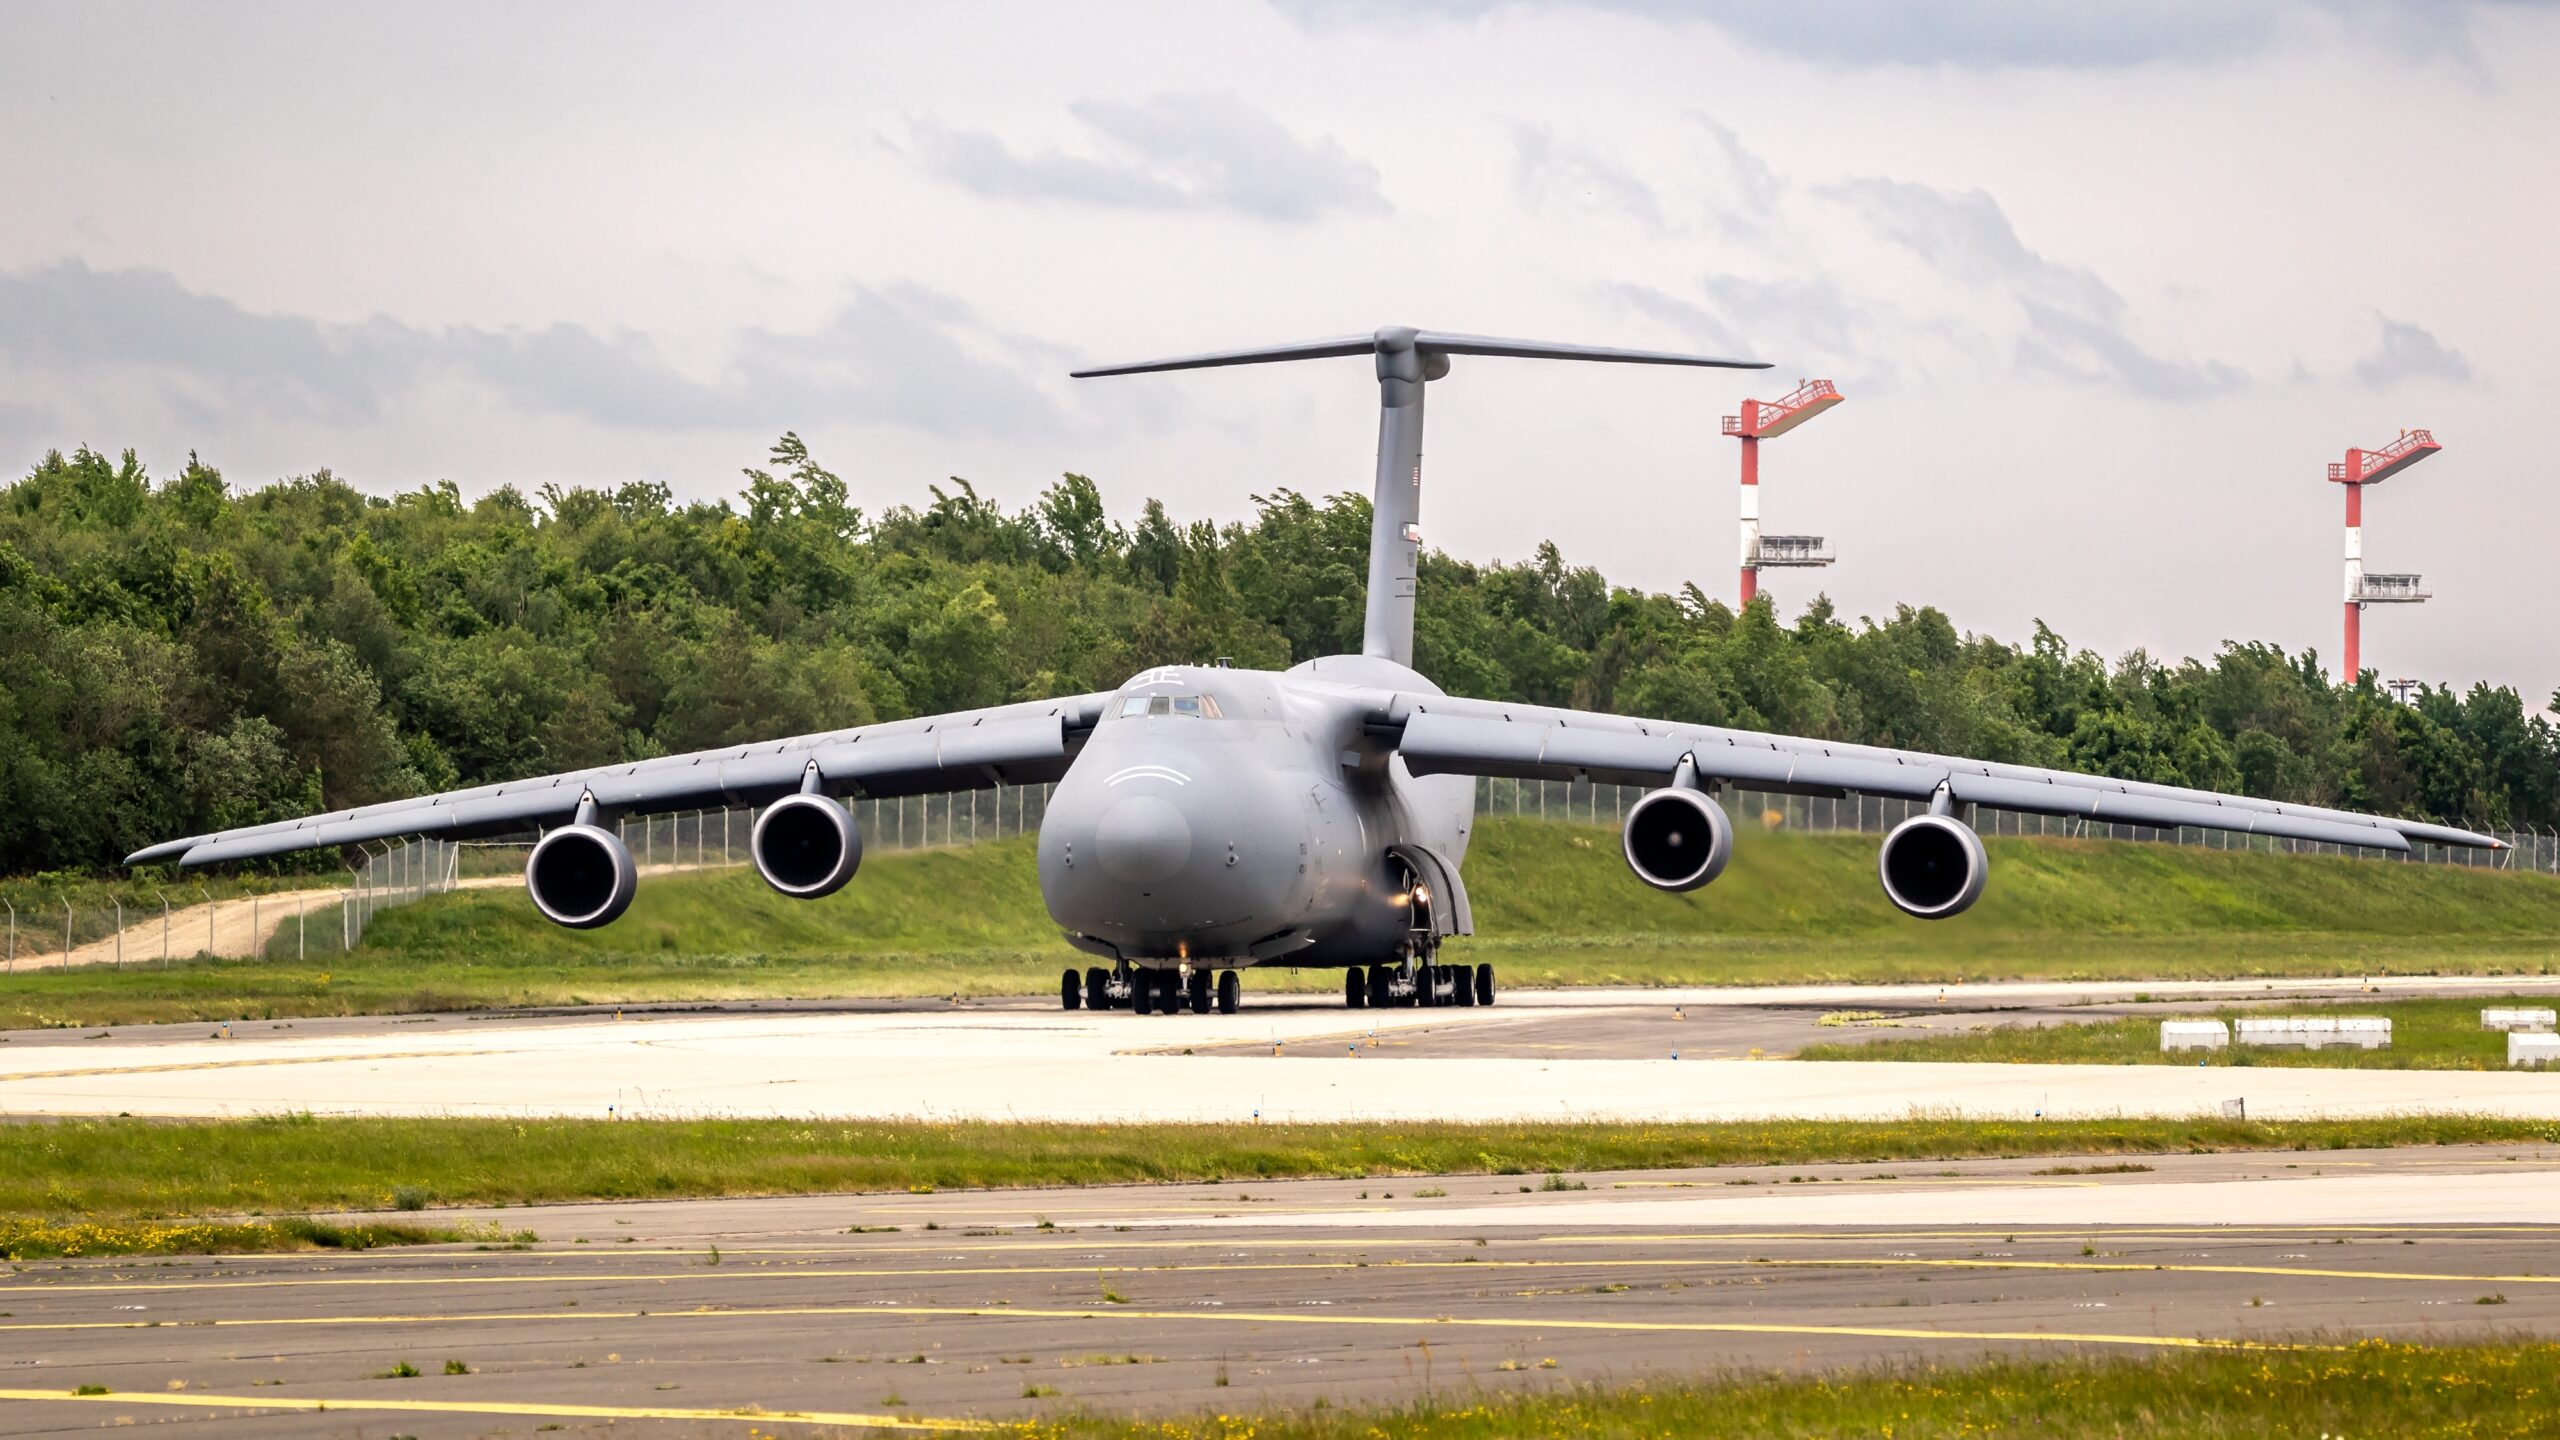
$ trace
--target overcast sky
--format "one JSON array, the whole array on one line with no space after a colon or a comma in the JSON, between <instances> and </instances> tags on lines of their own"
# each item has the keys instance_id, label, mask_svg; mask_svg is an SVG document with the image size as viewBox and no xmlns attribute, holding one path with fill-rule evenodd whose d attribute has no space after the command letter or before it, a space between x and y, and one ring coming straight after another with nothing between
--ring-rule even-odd
<instances>
[{"instance_id":1,"label":"overcast sky","mask_svg":"<svg viewBox=\"0 0 2560 1440\"><path fill-rule=\"evenodd\" d=\"M0 20L0 465L20 471L52 447L134 448L165 475L193 448L243 486L327 467L366 489L662 479L683 496L721 495L791 427L876 511L954 473L1017 505L1069 468L1092 474L1124 518L1154 495L1185 516L1243 517L1255 491L1367 488L1376 395L1364 360L1070 383L1072 365L1411 325L1558 340L1695 348L1773 361L1763 377L1464 359L1432 393L1423 519L1428 543L1470 559L1520 558L1545 538L1622 582L1732 593L1736 454L1717 417L1811 375L1836 379L1850 403L1766 450L1766 527L1830 536L1838 566L1770 576L1787 610L1826 589L1851 616L1934 602L1964 627L2023 641L2035 616L2099 651L2208 656L2227 638L2337 651L2340 496L2322 471L2344 448L2431 426L2445 452L2368 495L2368 565L2425 573L2436 600L2367 614L2365 660L2387 676L2515 684L2537 703L2559 686L2560 480L2549 463L2560 307L2550 241L2560 194L2560 10L2524 3L2162 0L2117 11L2025 0L1960 3L1386 0L988 6L47 6L10 2Z\"/></svg>"}]
</instances>

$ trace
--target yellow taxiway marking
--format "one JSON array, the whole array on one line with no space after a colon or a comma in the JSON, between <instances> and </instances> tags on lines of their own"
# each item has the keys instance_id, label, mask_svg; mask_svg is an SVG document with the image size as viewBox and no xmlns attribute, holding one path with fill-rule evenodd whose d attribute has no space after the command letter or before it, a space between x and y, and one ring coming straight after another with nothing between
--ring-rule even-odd
<instances>
[{"instance_id":1,"label":"yellow taxiway marking","mask_svg":"<svg viewBox=\"0 0 2560 1440\"><path fill-rule=\"evenodd\" d=\"M2560 1275L2446 1273L2233 1264L1915 1256L1756 1257L1653 1257L1638 1258L1401 1260L1212 1261L1113 1267L1128 1275L1396 1271L1612 1270L1933 1268L2108 1273L2187 1273L2439 1283L2560 1284ZM739 1283L849 1279L886 1280L1085 1275L1097 1269L1093 1264L878 1267L757 1267L696 1274L688 1270L658 1270L564 1276L540 1269L504 1274L452 1275L397 1274L249 1279L145 1280L4 1285L0 1294L47 1295L90 1293L203 1293L279 1289L395 1287L406 1288L553 1285L569 1280L582 1284L651 1283L686 1280Z\"/></svg>"},{"instance_id":2,"label":"yellow taxiway marking","mask_svg":"<svg viewBox=\"0 0 2560 1440\"><path fill-rule=\"evenodd\" d=\"M395 1412L526 1417L689 1420L851 1426L900 1431L965 1432L991 1430L989 1422L951 1418L906 1417L844 1412L685 1409L520 1402L487 1402L220 1395L192 1392L134 1392L85 1395L59 1390L0 1389L0 1400L94 1404L317 1412Z\"/></svg>"},{"instance_id":3,"label":"yellow taxiway marking","mask_svg":"<svg viewBox=\"0 0 2560 1440\"><path fill-rule=\"evenodd\" d=\"M1203 1323L1477 1328L1636 1333L1791 1335L1950 1341L2024 1341L2120 1345L2157 1348L2302 1350L2344 1347L2244 1339L2063 1331L1936 1330L1923 1328L1808 1324L1432 1315L1399 1316L1220 1310L1145 1310L1116 1306L1097 1308L1044 1308L1005 1306L934 1306L889 1303L835 1306L703 1307L655 1311L586 1310L414 1315L295 1316L152 1322L132 1320L0 1324L0 1332L48 1332L122 1329L436 1325L617 1320L711 1320L875 1316L996 1319L1074 1319L1125 1322L1134 1320ZM24 1392L56 1397L61 1392Z\"/></svg>"}]
</instances>

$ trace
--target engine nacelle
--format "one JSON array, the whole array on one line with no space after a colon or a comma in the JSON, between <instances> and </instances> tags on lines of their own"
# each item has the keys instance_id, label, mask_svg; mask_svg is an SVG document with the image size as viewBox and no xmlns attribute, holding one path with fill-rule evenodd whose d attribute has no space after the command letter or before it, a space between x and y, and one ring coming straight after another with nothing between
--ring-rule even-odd
<instances>
[{"instance_id":1,"label":"engine nacelle","mask_svg":"<svg viewBox=\"0 0 2560 1440\"><path fill-rule=\"evenodd\" d=\"M637 867L625 844L613 832L592 824L573 824L549 832L535 845L526 862L526 888L538 911L550 921L569 928L588 929L609 923L623 914L636 894Z\"/></svg>"},{"instance_id":2,"label":"engine nacelle","mask_svg":"<svg viewBox=\"0 0 2560 1440\"><path fill-rule=\"evenodd\" d=\"M815 899L834 893L853 877L862 859L862 842L857 824L843 803L824 795L801 792L773 802L759 815L752 832L750 852L759 874L777 892L794 898Z\"/></svg>"},{"instance_id":3,"label":"engine nacelle","mask_svg":"<svg viewBox=\"0 0 2560 1440\"><path fill-rule=\"evenodd\" d=\"M1632 872L1647 884L1666 891L1687 892L1715 880L1730 859L1733 827L1721 807L1703 791L1667 787L1642 796L1627 812L1622 827L1622 850Z\"/></svg>"},{"instance_id":4,"label":"engine nacelle","mask_svg":"<svg viewBox=\"0 0 2560 1440\"><path fill-rule=\"evenodd\" d=\"M1974 829L1947 815L1925 814L1906 819L1886 836L1879 853L1879 878L1889 901L1908 914L1921 919L1948 918L1964 911L1981 896L1987 876L1987 854Z\"/></svg>"}]
</instances>

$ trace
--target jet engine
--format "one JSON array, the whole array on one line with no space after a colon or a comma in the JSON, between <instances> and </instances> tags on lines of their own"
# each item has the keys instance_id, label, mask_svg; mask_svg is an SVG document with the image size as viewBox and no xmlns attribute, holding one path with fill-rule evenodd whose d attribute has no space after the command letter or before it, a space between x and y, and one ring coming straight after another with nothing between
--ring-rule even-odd
<instances>
[{"instance_id":1,"label":"jet engine","mask_svg":"<svg viewBox=\"0 0 2560 1440\"><path fill-rule=\"evenodd\" d=\"M815 899L834 893L853 877L863 856L859 828L846 806L829 796L801 792L773 802L757 817L749 847L755 866L765 881L781 894L800 899Z\"/></svg>"},{"instance_id":2,"label":"jet engine","mask_svg":"<svg viewBox=\"0 0 2560 1440\"><path fill-rule=\"evenodd\" d=\"M1694 890L1717 878L1730 858L1733 828L1721 807L1711 797L1696 789L1675 787L1656 790L1640 798L1627 812L1622 827L1622 848L1629 867L1640 880L1661 890L1676 892Z\"/></svg>"},{"instance_id":3,"label":"jet engine","mask_svg":"<svg viewBox=\"0 0 2560 1440\"><path fill-rule=\"evenodd\" d=\"M552 830L535 845L526 863L526 888L538 911L550 921L569 928L586 929L605 925L622 915L636 894L637 866L627 848L613 832L593 824L579 823Z\"/></svg>"},{"instance_id":4,"label":"jet engine","mask_svg":"<svg viewBox=\"0 0 2560 1440\"><path fill-rule=\"evenodd\" d=\"M1987 855L1975 830L1950 816L1924 813L1905 820L1886 836L1879 854L1879 877L1890 903L1909 914L1922 919L1949 918L1967 909L1981 895L1987 875Z\"/></svg>"}]
</instances>

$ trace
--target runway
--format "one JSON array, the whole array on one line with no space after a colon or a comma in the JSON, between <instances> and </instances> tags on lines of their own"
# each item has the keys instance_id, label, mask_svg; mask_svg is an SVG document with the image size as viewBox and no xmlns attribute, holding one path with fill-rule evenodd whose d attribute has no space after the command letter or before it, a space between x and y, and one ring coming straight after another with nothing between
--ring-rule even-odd
<instances>
[{"instance_id":1,"label":"runway","mask_svg":"<svg viewBox=\"0 0 2560 1440\"><path fill-rule=\"evenodd\" d=\"M1476 1177L575 1206L462 1213L537 1232L533 1248L32 1264L0 1284L0 1432L176 1421L246 1437L363 1433L456 1436L533 1431L781 1436L865 1425L936 1428L1087 1406L1114 1412L1231 1411L1763 1368L1796 1369L2019 1352L2145 1355L2203 1345L2560 1332L2560 1226L2541 1222L2559 1153L2496 1149L2157 1158L2149 1171L2042 1174L2050 1160L1782 1167L1563 1177Z\"/></svg>"},{"instance_id":2,"label":"runway","mask_svg":"<svg viewBox=\"0 0 2560 1440\"><path fill-rule=\"evenodd\" d=\"M0 1114L254 1115L258 1113L949 1117L1127 1121L1896 1118L1918 1111L1982 1117L2188 1116L2237 1100L2262 1119L2455 1112L2560 1119L2560 1075L2494 1072L1775 1062L1810 1039L1854 1040L1880 1032L1818 1027L1831 1009L1900 1008L1918 1025L2056 1021L2124 1013L2176 1013L2182 1003L2435 994L2554 994L2560 980L2433 978L2363 981L1515 992L1493 1009L1345 1010L1335 1002L1253 997L1238 1016L1061 1012L1045 1001L923 1002L426 1016L11 1033L0 1037Z\"/></svg>"}]
</instances>

